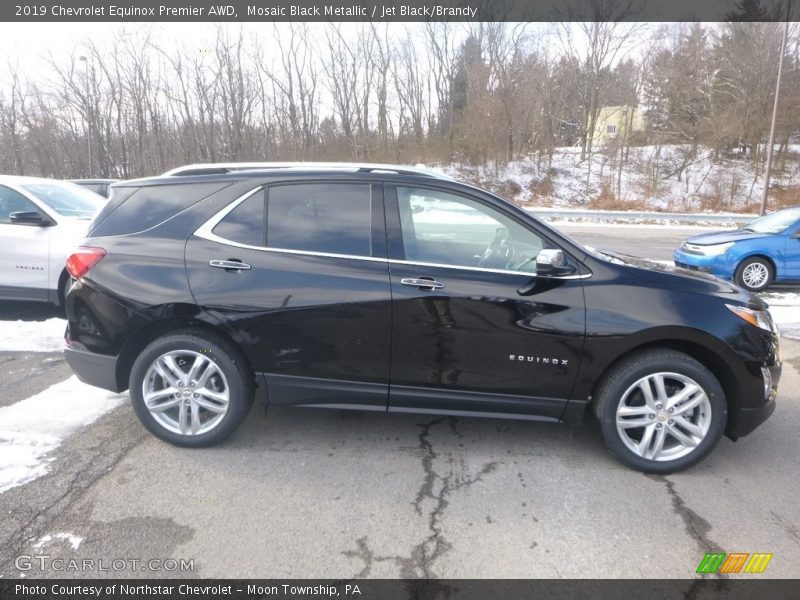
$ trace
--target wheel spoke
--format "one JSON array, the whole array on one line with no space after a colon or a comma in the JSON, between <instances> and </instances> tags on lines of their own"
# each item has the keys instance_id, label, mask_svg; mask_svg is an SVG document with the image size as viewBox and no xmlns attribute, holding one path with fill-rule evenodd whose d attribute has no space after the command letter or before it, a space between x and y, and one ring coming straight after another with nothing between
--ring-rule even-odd
<instances>
[{"instance_id":1,"label":"wheel spoke","mask_svg":"<svg viewBox=\"0 0 800 600\"><path fill-rule=\"evenodd\" d=\"M674 438L682 445L686 447L696 447L698 442L691 437L687 435L681 431L673 425L667 425L669 430L669 434Z\"/></svg>"},{"instance_id":2,"label":"wheel spoke","mask_svg":"<svg viewBox=\"0 0 800 600\"><path fill-rule=\"evenodd\" d=\"M667 403L665 404L666 408L675 408L679 404L687 400L695 393L700 390L699 386L692 384L687 384L685 387L676 393L669 397Z\"/></svg>"},{"instance_id":3,"label":"wheel spoke","mask_svg":"<svg viewBox=\"0 0 800 600\"><path fill-rule=\"evenodd\" d=\"M654 440L649 452L645 457L650 459L655 460L660 456L663 449L664 443L666 436L666 428L662 427L656 429L656 432L654 436Z\"/></svg>"},{"instance_id":4,"label":"wheel spoke","mask_svg":"<svg viewBox=\"0 0 800 600\"><path fill-rule=\"evenodd\" d=\"M165 355L156 360L154 364L156 370L161 377L171 386L176 388L180 387L182 377L182 373L174 362L172 357Z\"/></svg>"},{"instance_id":5,"label":"wheel spoke","mask_svg":"<svg viewBox=\"0 0 800 600\"><path fill-rule=\"evenodd\" d=\"M623 405L618 408L617 415L619 417L629 417L646 416L655 412L649 407L645 406L633 406Z\"/></svg>"},{"instance_id":6,"label":"wheel spoke","mask_svg":"<svg viewBox=\"0 0 800 600\"><path fill-rule=\"evenodd\" d=\"M647 417L640 417L642 418L622 419L617 419L617 425L622 428L627 429L632 428L645 427L653 423L653 420Z\"/></svg>"},{"instance_id":7,"label":"wheel spoke","mask_svg":"<svg viewBox=\"0 0 800 600\"><path fill-rule=\"evenodd\" d=\"M202 388L195 391L202 397L225 405L229 404L228 403L228 396L226 393L222 393L207 389L208 388Z\"/></svg>"},{"instance_id":8,"label":"wheel spoke","mask_svg":"<svg viewBox=\"0 0 800 600\"><path fill-rule=\"evenodd\" d=\"M197 381L203 369L208 367L206 366L210 364L210 361L203 356L199 355L196 356L187 376L187 378L190 382L194 381L195 382Z\"/></svg>"},{"instance_id":9,"label":"wheel spoke","mask_svg":"<svg viewBox=\"0 0 800 600\"><path fill-rule=\"evenodd\" d=\"M707 400L706 394L698 389L699 393L693 398L675 407L673 415L684 415L688 413L701 404Z\"/></svg>"},{"instance_id":10,"label":"wheel spoke","mask_svg":"<svg viewBox=\"0 0 800 600\"><path fill-rule=\"evenodd\" d=\"M180 433L186 435L190 433L190 407L185 401L181 401L179 405L178 425L180 430Z\"/></svg>"},{"instance_id":11,"label":"wheel spoke","mask_svg":"<svg viewBox=\"0 0 800 600\"><path fill-rule=\"evenodd\" d=\"M179 391L172 387L168 387L160 390L153 391L146 394L144 396L145 403L150 407L154 401L166 397L171 396L177 393Z\"/></svg>"},{"instance_id":12,"label":"wheel spoke","mask_svg":"<svg viewBox=\"0 0 800 600\"><path fill-rule=\"evenodd\" d=\"M685 418L681 418L679 419L675 419L674 424L689 433L693 438L702 439L704 435L702 428Z\"/></svg>"},{"instance_id":13,"label":"wheel spoke","mask_svg":"<svg viewBox=\"0 0 800 600\"><path fill-rule=\"evenodd\" d=\"M638 386L642 393L647 406L653 410L655 410L655 402L649 378L640 381Z\"/></svg>"},{"instance_id":14,"label":"wheel spoke","mask_svg":"<svg viewBox=\"0 0 800 600\"><path fill-rule=\"evenodd\" d=\"M211 377L219 372L218 368L213 362L209 361L209 363L203 371L199 378L194 381L199 388L205 386Z\"/></svg>"},{"instance_id":15,"label":"wheel spoke","mask_svg":"<svg viewBox=\"0 0 800 600\"><path fill-rule=\"evenodd\" d=\"M197 434L199 431L201 426L200 417L200 408L196 402L191 402L188 408L190 413L190 421L191 419L190 428L191 434Z\"/></svg>"},{"instance_id":16,"label":"wheel spoke","mask_svg":"<svg viewBox=\"0 0 800 600\"><path fill-rule=\"evenodd\" d=\"M650 424L652 425L647 426L642 436L641 440L637 446L639 455L644 456L651 442L653 436L656 430L655 424Z\"/></svg>"},{"instance_id":17,"label":"wheel spoke","mask_svg":"<svg viewBox=\"0 0 800 600\"><path fill-rule=\"evenodd\" d=\"M656 393L656 401L665 407L667 401L669 397L666 388L663 374L655 374L652 378L655 385Z\"/></svg>"},{"instance_id":18,"label":"wheel spoke","mask_svg":"<svg viewBox=\"0 0 800 600\"><path fill-rule=\"evenodd\" d=\"M227 402L223 403L217 403L208 400L201 396L192 400L199 406L205 409L215 413L220 414L225 412L227 408Z\"/></svg>"},{"instance_id":19,"label":"wheel spoke","mask_svg":"<svg viewBox=\"0 0 800 600\"><path fill-rule=\"evenodd\" d=\"M172 399L159 403L147 404L148 410L152 413L160 413L176 406L181 402L181 398L172 398Z\"/></svg>"}]
</instances>

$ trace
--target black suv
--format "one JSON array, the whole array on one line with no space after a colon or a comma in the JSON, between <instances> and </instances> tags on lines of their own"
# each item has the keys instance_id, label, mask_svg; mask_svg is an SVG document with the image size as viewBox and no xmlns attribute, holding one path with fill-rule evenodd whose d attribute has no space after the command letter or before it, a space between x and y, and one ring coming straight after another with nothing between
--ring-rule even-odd
<instances>
[{"instance_id":1,"label":"black suv","mask_svg":"<svg viewBox=\"0 0 800 600\"><path fill-rule=\"evenodd\" d=\"M193 166L159 177L115 184L110 201L95 220L83 245L67 262L74 281L67 296L67 360L82 381L114 391L130 389L133 406L146 429L175 445L198 447L223 441L243 421L255 395L272 404L580 422L589 409L599 418L607 446L626 464L644 471L664 473L684 468L707 456L724 432L734 440L752 431L773 412L781 362L777 330L763 301L721 279L584 247L515 206L487 192L426 171L382 165L263 165Z\"/></svg>"}]
</instances>

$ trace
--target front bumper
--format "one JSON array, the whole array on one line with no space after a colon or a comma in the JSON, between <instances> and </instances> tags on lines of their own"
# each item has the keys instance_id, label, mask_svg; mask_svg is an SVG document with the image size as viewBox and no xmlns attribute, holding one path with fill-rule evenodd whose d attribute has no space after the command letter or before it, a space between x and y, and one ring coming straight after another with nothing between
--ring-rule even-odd
<instances>
[{"instance_id":1,"label":"front bumper","mask_svg":"<svg viewBox=\"0 0 800 600\"><path fill-rule=\"evenodd\" d=\"M711 256L700 255L686 252L681 249L676 249L673 254L673 260L676 266L688 269L712 274L723 279L729 280L733 278L736 267L736 262L728 259L725 255Z\"/></svg>"},{"instance_id":2,"label":"front bumper","mask_svg":"<svg viewBox=\"0 0 800 600\"><path fill-rule=\"evenodd\" d=\"M80 381L98 387L115 392L120 392L127 388L118 386L116 374L117 357L103 355L68 346L65 350L65 357L67 362Z\"/></svg>"}]
</instances>

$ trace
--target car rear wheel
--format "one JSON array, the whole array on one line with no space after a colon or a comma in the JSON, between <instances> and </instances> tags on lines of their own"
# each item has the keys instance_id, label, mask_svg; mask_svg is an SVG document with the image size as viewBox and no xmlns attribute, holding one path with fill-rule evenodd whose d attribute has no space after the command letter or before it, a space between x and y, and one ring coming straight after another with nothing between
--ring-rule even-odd
<instances>
[{"instance_id":1,"label":"car rear wheel","mask_svg":"<svg viewBox=\"0 0 800 600\"><path fill-rule=\"evenodd\" d=\"M723 390L714 375L699 362L682 353L668 350L652 350L636 355L617 366L604 380L597 391L595 408L607 446L616 457L629 466L645 472L665 474L685 469L697 463L710 453L721 437L727 420L727 405Z\"/></svg>"},{"instance_id":2,"label":"car rear wheel","mask_svg":"<svg viewBox=\"0 0 800 600\"><path fill-rule=\"evenodd\" d=\"M253 398L253 378L239 352L226 341L210 334L186 331L174 333L158 339L148 345L135 361L130 376L130 389L133 406L140 420L148 430L162 440L178 446L201 447L217 444L227 438L241 423L249 411Z\"/></svg>"},{"instance_id":3,"label":"car rear wheel","mask_svg":"<svg viewBox=\"0 0 800 600\"><path fill-rule=\"evenodd\" d=\"M764 290L772 283L774 276L774 271L770 262L764 258L758 257L752 257L743 261L737 269L735 276L736 283L742 287L749 291L756 292Z\"/></svg>"}]
</instances>

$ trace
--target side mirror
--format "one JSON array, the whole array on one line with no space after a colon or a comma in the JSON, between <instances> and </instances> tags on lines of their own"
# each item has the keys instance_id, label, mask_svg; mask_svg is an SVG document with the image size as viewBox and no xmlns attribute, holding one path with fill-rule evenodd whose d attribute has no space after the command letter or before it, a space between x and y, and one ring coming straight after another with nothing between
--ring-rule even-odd
<instances>
[{"instance_id":1,"label":"side mirror","mask_svg":"<svg viewBox=\"0 0 800 600\"><path fill-rule=\"evenodd\" d=\"M36 211L17 211L10 213L10 220L12 224L33 225L33 226L48 227L54 224L50 218Z\"/></svg>"},{"instance_id":2,"label":"side mirror","mask_svg":"<svg viewBox=\"0 0 800 600\"><path fill-rule=\"evenodd\" d=\"M537 275L552 275L564 272L567 266L566 259L562 250L558 249L543 249L538 254L536 258L536 269Z\"/></svg>"}]
</instances>

